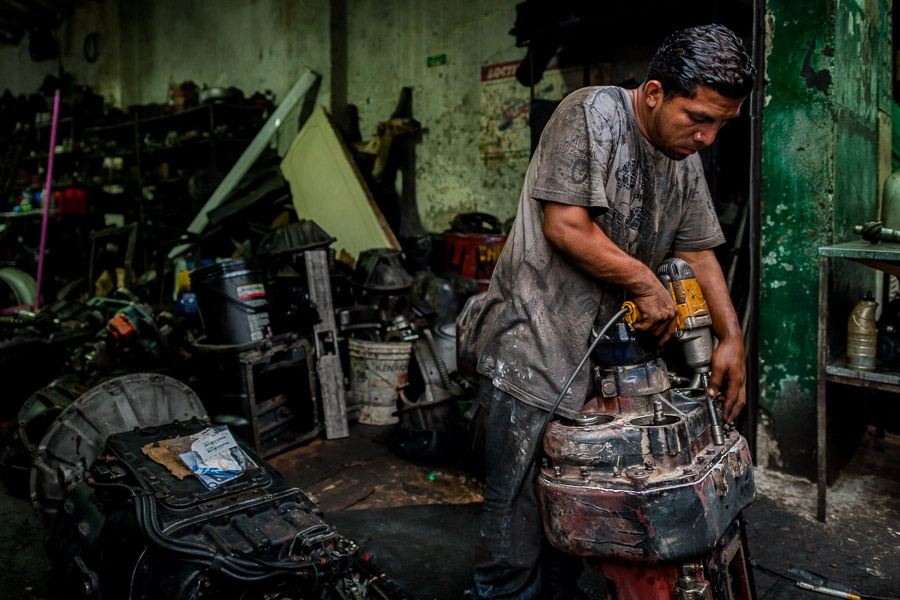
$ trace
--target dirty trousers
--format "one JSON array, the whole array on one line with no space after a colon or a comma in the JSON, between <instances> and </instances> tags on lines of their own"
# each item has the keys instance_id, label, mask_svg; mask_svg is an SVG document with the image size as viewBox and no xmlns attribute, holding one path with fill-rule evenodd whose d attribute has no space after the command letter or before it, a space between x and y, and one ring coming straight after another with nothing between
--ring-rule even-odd
<instances>
[{"instance_id":1,"label":"dirty trousers","mask_svg":"<svg viewBox=\"0 0 900 600\"><path fill-rule=\"evenodd\" d=\"M566 555L552 548L545 540L536 490L536 478L539 471L540 455L536 450L547 411L529 405L494 387L488 377L482 377L480 398L485 438L485 467L486 485L481 525L475 551L475 592L478 598L529 600L541 598L568 597L561 591L573 589L582 569L582 559Z\"/></svg>"}]
</instances>

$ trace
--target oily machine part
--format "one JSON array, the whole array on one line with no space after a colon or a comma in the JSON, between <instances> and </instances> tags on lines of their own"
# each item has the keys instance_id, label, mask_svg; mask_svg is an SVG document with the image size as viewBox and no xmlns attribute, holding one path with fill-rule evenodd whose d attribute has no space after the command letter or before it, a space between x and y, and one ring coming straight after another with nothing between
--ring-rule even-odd
<instances>
[{"instance_id":1,"label":"oily machine part","mask_svg":"<svg viewBox=\"0 0 900 600\"><path fill-rule=\"evenodd\" d=\"M633 318L604 329L591 345L595 397L586 404L577 419L553 421L543 437L544 461L538 479L538 491L547 539L559 550L593 560L613 584L618 600L756 600L741 511L754 500L755 488L748 442L736 431L719 423L715 405L704 389L671 389L667 366L656 339L634 330L635 310L622 309ZM679 316L676 336L690 366L702 378L709 373L712 354L709 313L692 271L686 263L675 260L665 261L658 273L662 282L670 287Z\"/></svg>"},{"instance_id":2,"label":"oily machine part","mask_svg":"<svg viewBox=\"0 0 900 600\"><path fill-rule=\"evenodd\" d=\"M33 506L44 518L47 523L52 521L67 493L83 480L88 468L103 450L108 435L138 428L154 427L177 420L182 421L193 419L207 420L206 412L198 397L189 387L174 379L160 374L137 373L112 379L91 389L63 410L49 428L34 453L30 479L30 493Z\"/></svg>"},{"instance_id":3,"label":"oily machine part","mask_svg":"<svg viewBox=\"0 0 900 600\"><path fill-rule=\"evenodd\" d=\"M540 495L549 539L558 547L577 555L630 561L667 562L687 560L710 551L741 511L753 500L755 490L748 443L734 429L727 434L725 445L714 445L702 392L676 389L669 398L670 409L657 399L655 408L617 414L594 414L597 420L557 421L551 424L543 442L548 461L539 478Z\"/></svg>"},{"instance_id":4,"label":"oily machine part","mask_svg":"<svg viewBox=\"0 0 900 600\"><path fill-rule=\"evenodd\" d=\"M196 418L164 425L137 429L108 436L102 453L91 463L85 476L70 490L51 525L46 545L52 561L71 589L79 590L82 596L98 600L138 600L154 598L173 600L264 600L312 598L324 600L358 599L410 600L403 590L358 558L359 545L343 537L324 521L322 514L302 491L288 485L274 469L242 442L235 443L245 459L245 468L232 478L210 487L192 473L180 478L171 464L151 459L147 452L204 434L207 424Z\"/></svg>"},{"instance_id":5,"label":"oily machine part","mask_svg":"<svg viewBox=\"0 0 900 600\"><path fill-rule=\"evenodd\" d=\"M46 549L62 583L76 596L98 600L141 600L164 598L168 600L298 600L304 598L322 600L412 600L406 592L360 556L358 544L338 534L304 492L288 485L276 470L223 426L212 430L196 394L181 383L157 374L137 374L111 380L83 395L60 414L40 444L32 473L32 498L47 524ZM222 452L239 457L237 470L227 466ZM198 469L185 468L187 464L198 464Z\"/></svg>"}]
</instances>

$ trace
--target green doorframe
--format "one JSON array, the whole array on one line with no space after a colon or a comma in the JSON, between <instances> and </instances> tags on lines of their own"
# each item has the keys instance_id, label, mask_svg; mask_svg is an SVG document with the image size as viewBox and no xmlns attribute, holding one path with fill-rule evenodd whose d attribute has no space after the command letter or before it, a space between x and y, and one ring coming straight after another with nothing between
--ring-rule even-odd
<instances>
[{"instance_id":1,"label":"green doorframe","mask_svg":"<svg viewBox=\"0 0 900 600\"><path fill-rule=\"evenodd\" d=\"M880 185L885 174L880 166L879 138L884 136L884 106L890 115L891 13L889 0L768 0L763 18L765 46L762 127L759 233L759 316L758 327L760 424L757 463L813 478L816 471L816 385L818 269L817 247L854 238L851 225L878 217ZM840 288L849 291L829 307L834 316L847 315L855 300L859 272L837 272Z\"/></svg>"}]
</instances>

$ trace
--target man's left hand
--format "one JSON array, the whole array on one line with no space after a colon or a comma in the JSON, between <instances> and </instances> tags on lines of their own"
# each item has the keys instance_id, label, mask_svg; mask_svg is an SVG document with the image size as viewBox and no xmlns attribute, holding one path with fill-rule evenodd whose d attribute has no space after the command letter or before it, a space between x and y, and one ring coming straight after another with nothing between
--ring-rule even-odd
<instances>
[{"instance_id":1,"label":"man's left hand","mask_svg":"<svg viewBox=\"0 0 900 600\"><path fill-rule=\"evenodd\" d=\"M712 369L709 387L707 391L714 398L724 393L723 415L726 423L735 419L740 413L746 401L745 376L746 378L744 349L742 341L739 337L736 341L721 341L713 353L712 362ZM726 386L723 391L723 382Z\"/></svg>"}]
</instances>

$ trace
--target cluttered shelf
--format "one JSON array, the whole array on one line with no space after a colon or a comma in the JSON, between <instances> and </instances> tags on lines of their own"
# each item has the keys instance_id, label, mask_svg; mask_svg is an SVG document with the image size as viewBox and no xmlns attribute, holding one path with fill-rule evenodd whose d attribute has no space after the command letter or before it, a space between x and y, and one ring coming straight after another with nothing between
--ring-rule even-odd
<instances>
[{"instance_id":1,"label":"cluttered shelf","mask_svg":"<svg viewBox=\"0 0 900 600\"><path fill-rule=\"evenodd\" d=\"M820 521L826 520L828 465L827 384L834 383L896 393L900 393L900 370L876 362L874 309L876 305L870 297L860 303L854 313L863 306L868 326L861 336L867 338L865 348L858 348L864 356L853 355L855 361L849 361L846 356L829 356L829 335L832 304L830 299L832 264L835 259L844 259L864 265L891 275L900 276L900 243L878 238L882 229L879 222L871 227L860 227L865 239L820 247L818 251L819 259L818 354L817 415L817 505L817 516Z\"/></svg>"},{"instance_id":2,"label":"cluttered shelf","mask_svg":"<svg viewBox=\"0 0 900 600\"><path fill-rule=\"evenodd\" d=\"M211 104L203 104L182 110L178 112L168 112L154 115L142 116L138 118L139 124L146 125L183 120L187 120L192 117L201 116L205 116L211 111L219 113L234 113L232 114L258 112L262 118L267 110L271 110L271 106L251 105L244 105L217 103Z\"/></svg>"}]
</instances>

